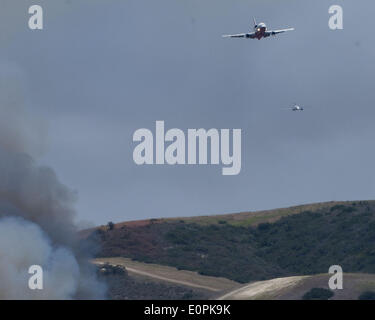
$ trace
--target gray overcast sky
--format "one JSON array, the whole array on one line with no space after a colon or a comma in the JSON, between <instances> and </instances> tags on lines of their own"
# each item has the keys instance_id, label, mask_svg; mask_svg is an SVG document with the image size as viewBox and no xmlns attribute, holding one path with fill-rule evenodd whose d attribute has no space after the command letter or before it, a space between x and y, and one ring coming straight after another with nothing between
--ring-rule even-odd
<instances>
[{"instance_id":1,"label":"gray overcast sky","mask_svg":"<svg viewBox=\"0 0 375 320\"><path fill-rule=\"evenodd\" d=\"M48 143L45 153L37 160L54 168L62 182L78 192L79 198L77 203L78 219L101 223L156 217L202 215L272 208L319 201L361 199L373 199L375 190L374 109L375 44L373 39L375 3L369 0L351 1L251 0L180 0L105 0L46 1L2 0L0 15L0 72L7 68L16 69L24 88L23 94L29 109L48 124ZM137 128L154 128L156 120L165 120L166 128L242 128L242 172L237 176L221 176L221 166L136 166L132 158L133 147L132 136ZM267 23L270 28L296 27L296 31L265 40L222 39L221 34L247 32L252 25L252 16ZM39 3L44 9L44 31L32 31L27 28L28 6ZM341 4L344 10L344 31L331 31L328 27L328 7L333 4ZM295 101L312 107L304 112L288 112L282 109Z\"/></svg>"}]
</instances>

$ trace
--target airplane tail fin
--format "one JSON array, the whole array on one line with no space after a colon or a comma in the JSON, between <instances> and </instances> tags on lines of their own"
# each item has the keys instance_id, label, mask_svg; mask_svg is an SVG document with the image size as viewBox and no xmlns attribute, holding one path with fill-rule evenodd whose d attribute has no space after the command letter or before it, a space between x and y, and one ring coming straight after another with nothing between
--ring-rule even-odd
<instances>
[{"instance_id":1,"label":"airplane tail fin","mask_svg":"<svg viewBox=\"0 0 375 320\"><path fill-rule=\"evenodd\" d=\"M253 17L254 25L255 28L257 25L257 23L255 17Z\"/></svg>"}]
</instances>

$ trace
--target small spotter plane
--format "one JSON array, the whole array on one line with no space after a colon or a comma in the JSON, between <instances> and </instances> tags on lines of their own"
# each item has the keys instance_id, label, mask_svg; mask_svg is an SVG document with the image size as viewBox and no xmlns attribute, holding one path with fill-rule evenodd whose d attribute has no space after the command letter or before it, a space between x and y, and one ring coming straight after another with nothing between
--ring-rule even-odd
<instances>
[{"instance_id":1,"label":"small spotter plane","mask_svg":"<svg viewBox=\"0 0 375 320\"><path fill-rule=\"evenodd\" d=\"M303 111L304 109L304 108L295 103L292 107L284 108L286 109L294 111Z\"/></svg>"},{"instance_id":2,"label":"small spotter plane","mask_svg":"<svg viewBox=\"0 0 375 320\"><path fill-rule=\"evenodd\" d=\"M262 38L266 38L272 35L272 36L289 31L293 31L294 29L295 28L291 28L276 30L267 30L267 28L266 24L262 22L262 23L257 24L257 23L254 17L254 32L250 33L245 33L229 35L223 35L223 37L238 38L245 38L256 39L261 40Z\"/></svg>"}]
</instances>

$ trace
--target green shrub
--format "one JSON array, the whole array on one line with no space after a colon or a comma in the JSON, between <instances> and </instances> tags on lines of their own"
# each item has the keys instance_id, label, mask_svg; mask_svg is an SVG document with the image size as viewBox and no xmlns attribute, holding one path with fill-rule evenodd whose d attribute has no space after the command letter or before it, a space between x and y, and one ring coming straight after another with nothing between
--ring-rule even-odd
<instances>
[{"instance_id":1,"label":"green shrub","mask_svg":"<svg viewBox=\"0 0 375 320\"><path fill-rule=\"evenodd\" d=\"M267 222L265 223L260 223L258 226L258 230L263 231L269 230L271 228L271 224Z\"/></svg>"},{"instance_id":2,"label":"green shrub","mask_svg":"<svg viewBox=\"0 0 375 320\"><path fill-rule=\"evenodd\" d=\"M115 224L111 221L107 223L107 226L108 230L113 230L115 226Z\"/></svg>"},{"instance_id":3,"label":"green shrub","mask_svg":"<svg viewBox=\"0 0 375 320\"><path fill-rule=\"evenodd\" d=\"M327 300L334 296L334 294L331 290L323 288L312 288L312 289L303 295L302 299L305 300Z\"/></svg>"},{"instance_id":4,"label":"green shrub","mask_svg":"<svg viewBox=\"0 0 375 320\"><path fill-rule=\"evenodd\" d=\"M358 299L361 300L375 300L375 292L371 291L366 291L364 292L360 295Z\"/></svg>"}]
</instances>

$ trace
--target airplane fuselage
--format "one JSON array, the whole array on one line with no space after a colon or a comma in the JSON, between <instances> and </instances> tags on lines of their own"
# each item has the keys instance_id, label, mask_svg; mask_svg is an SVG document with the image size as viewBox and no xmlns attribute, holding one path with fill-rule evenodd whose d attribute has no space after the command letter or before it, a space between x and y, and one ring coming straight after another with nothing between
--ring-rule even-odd
<instances>
[{"instance_id":1,"label":"airplane fuselage","mask_svg":"<svg viewBox=\"0 0 375 320\"><path fill-rule=\"evenodd\" d=\"M291 109L294 111L302 111L305 110L301 107L297 105L296 105Z\"/></svg>"},{"instance_id":2,"label":"airplane fuselage","mask_svg":"<svg viewBox=\"0 0 375 320\"><path fill-rule=\"evenodd\" d=\"M267 30L267 27L265 23L260 23L254 26L255 38L257 38L259 40L265 37L266 37L265 34Z\"/></svg>"}]
</instances>

